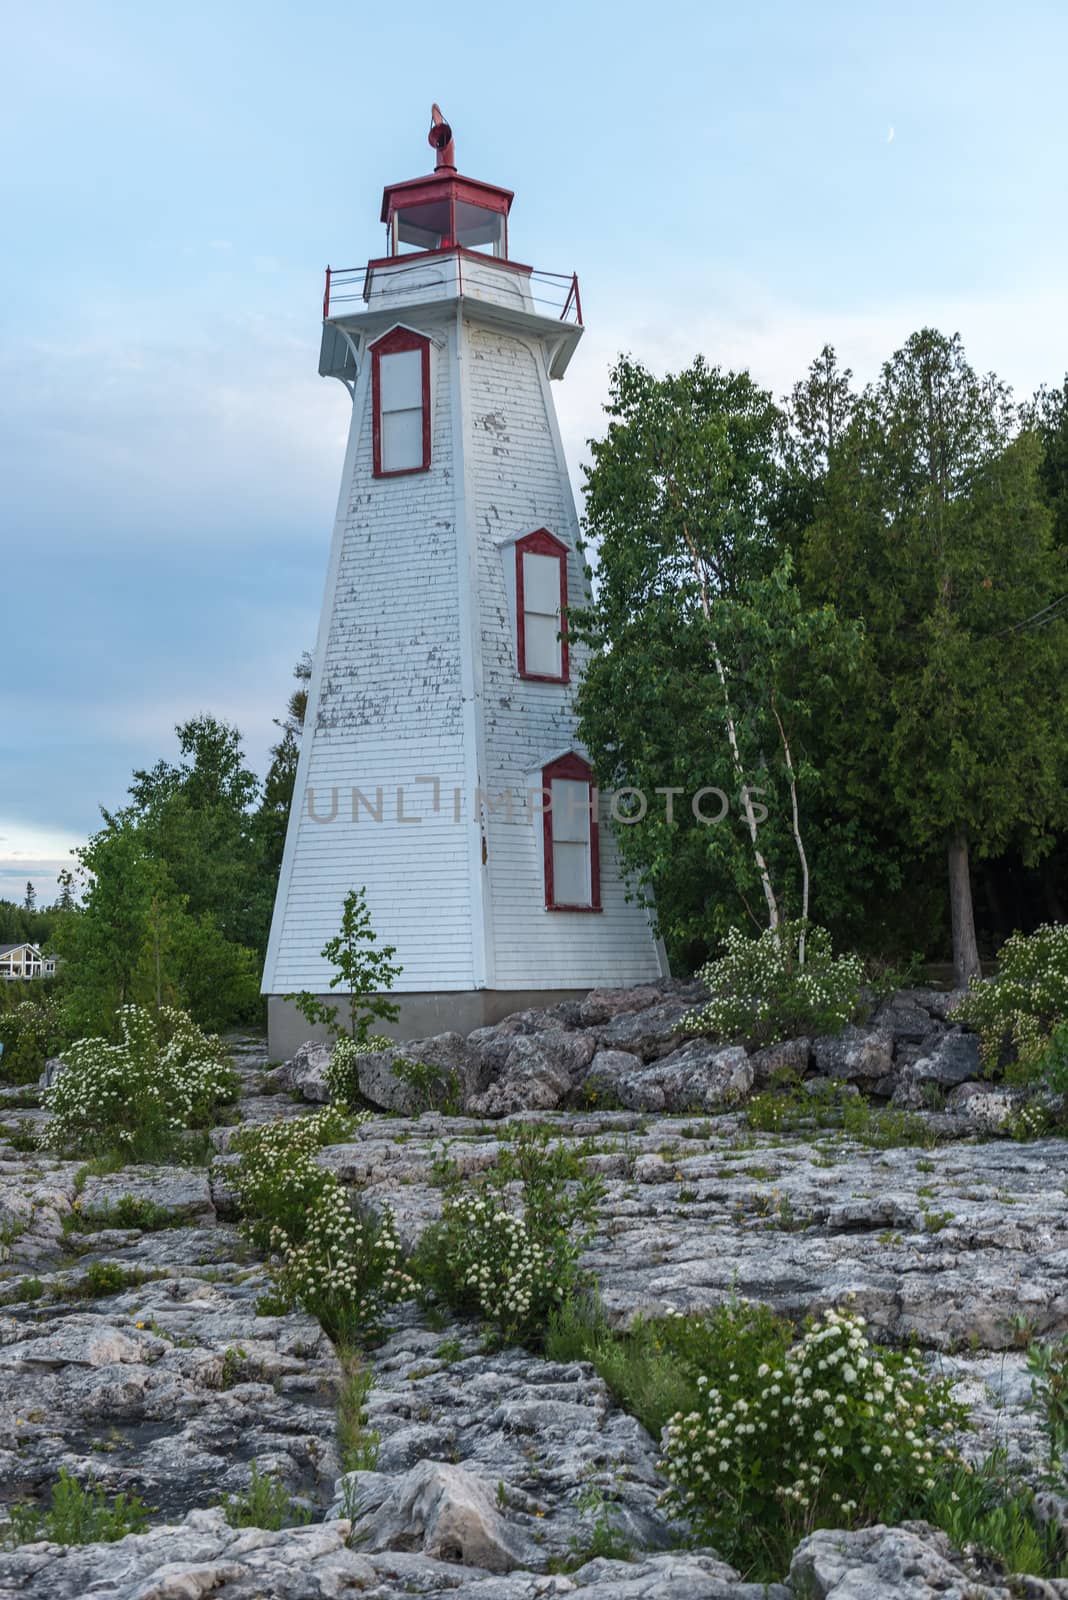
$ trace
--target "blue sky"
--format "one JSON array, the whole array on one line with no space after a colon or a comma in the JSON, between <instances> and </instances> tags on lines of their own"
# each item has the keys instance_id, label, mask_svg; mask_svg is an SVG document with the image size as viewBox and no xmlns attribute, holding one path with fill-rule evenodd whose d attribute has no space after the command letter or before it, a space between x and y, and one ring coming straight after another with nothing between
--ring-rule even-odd
<instances>
[{"instance_id":1,"label":"blue sky","mask_svg":"<svg viewBox=\"0 0 1068 1600\"><path fill-rule=\"evenodd\" d=\"M543 268L580 273L588 332L556 400L576 475L586 436L597 430L609 362L623 348L662 370L703 352L784 392L828 338L863 378L922 322L960 331L976 365L995 368L1023 394L1068 370L1068 157L1063 78L1068 22L1064 3L910 3L545 3L527 9L474 0L397 8L308 0L304 4L36 2L5 9L0 91L0 619L0 893L19 896L29 876L48 899L67 853L123 795L132 769L174 752L173 723L206 708L239 724L261 771L297 654L313 644L347 419L344 389L316 377L323 265L351 266L381 251L380 190L433 164L425 139L430 102L438 99L455 129L460 170L515 189L511 252Z\"/></svg>"}]
</instances>

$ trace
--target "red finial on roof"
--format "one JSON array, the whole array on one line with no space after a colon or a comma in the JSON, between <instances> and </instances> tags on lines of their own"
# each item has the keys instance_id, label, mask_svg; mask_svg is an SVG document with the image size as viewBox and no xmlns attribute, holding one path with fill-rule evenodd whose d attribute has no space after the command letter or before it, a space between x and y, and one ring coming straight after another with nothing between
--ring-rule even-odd
<instances>
[{"instance_id":1,"label":"red finial on roof","mask_svg":"<svg viewBox=\"0 0 1068 1600\"><path fill-rule=\"evenodd\" d=\"M450 125L445 120L439 107L436 103L432 105L432 122L427 141L436 152L436 169L446 168L455 170L455 156L453 136Z\"/></svg>"}]
</instances>

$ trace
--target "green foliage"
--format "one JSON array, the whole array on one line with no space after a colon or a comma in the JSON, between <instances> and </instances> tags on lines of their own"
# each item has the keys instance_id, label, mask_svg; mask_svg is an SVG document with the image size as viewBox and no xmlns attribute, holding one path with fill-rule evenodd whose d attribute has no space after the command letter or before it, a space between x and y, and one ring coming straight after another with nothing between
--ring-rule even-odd
<instances>
[{"instance_id":1,"label":"green foliage","mask_svg":"<svg viewBox=\"0 0 1068 1600\"><path fill-rule=\"evenodd\" d=\"M291 1239L298 1239L309 1211L327 1185L329 1175L313 1161L317 1151L327 1145L346 1142L369 1113L354 1117L333 1106L314 1113L240 1129L232 1138L230 1150L241 1158L229 1172L240 1206L242 1235L262 1254L271 1250L277 1229Z\"/></svg>"},{"instance_id":2,"label":"green foliage","mask_svg":"<svg viewBox=\"0 0 1068 1600\"><path fill-rule=\"evenodd\" d=\"M957 1460L948 1438L964 1424L964 1410L950 1400L948 1382L927 1377L912 1355L871 1345L862 1318L849 1311L831 1311L808 1325L801 1339L786 1348L782 1334L737 1339L699 1380L701 1399L691 1411L675 1415L665 1432L663 1468L670 1484L665 1500L728 1560L759 1576L780 1576L797 1541L816 1527L857 1527L875 1521L893 1523L918 1513L945 1466Z\"/></svg>"},{"instance_id":3,"label":"green foliage","mask_svg":"<svg viewBox=\"0 0 1068 1600\"><path fill-rule=\"evenodd\" d=\"M448 1195L439 1222L426 1231L414 1261L418 1277L441 1300L460 1311L485 1316L506 1340L541 1342L549 1316L579 1284L578 1256L591 1234L597 1203L604 1189L600 1179L586 1172L579 1157L559 1143L553 1147L549 1130L522 1123L485 1180Z\"/></svg>"},{"instance_id":4,"label":"green foliage","mask_svg":"<svg viewBox=\"0 0 1068 1600\"><path fill-rule=\"evenodd\" d=\"M89 1299L100 1299L123 1292L127 1288L136 1286L145 1281L149 1275L136 1269L128 1268L117 1261L92 1262L73 1292L77 1297Z\"/></svg>"},{"instance_id":5,"label":"green foliage","mask_svg":"<svg viewBox=\"0 0 1068 1600\"><path fill-rule=\"evenodd\" d=\"M771 1133L809 1131L814 1129L837 1130L849 1139L866 1146L882 1149L901 1147L934 1148L941 1142L940 1136L922 1115L892 1107L877 1107L846 1085L823 1079L815 1079L805 1084L787 1074L776 1088L752 1096L744 1109L748 1125L756 1131Z\"/></svg>"},{"instance_id":6,"label":"green foliage","mask_svg":"<svg viewBox=\"0 0 1068 1600\"><path fill-rule=\"evenodd\" d=\"M369 1035L361 1041L343 1033L334 1042L326 1071L326 1082L332 1102L355 1109L363 1103L358 1077L358 1057L388 1047L392 1041L381 1035ZM313 1020L308 1011L304 1009L305 1016ZM337 1008L328 1008L336 1014Z\"/></svg>"},{"instance_id":7,"label":"green foliage","mask_svg":"<svg viewBox=\"0 0 1068 1600\"><path fill-rule=\"evenodd\" d=\"M786 924L752 938L735 928L727 931L725 955L709 963L699 975L712 996L707 1005L687 1015L680 1026L686 1031L705 1032L724 1039L739 1039L751 1046L771 1044L790 1038L837 1033L857 1013L864 968L855 956L834 957L828 932L813 926Z\"/></svg>"},{"instance_id":8,"label":"green foliage","mask_svg":"<svg viewBox=\"0 0 1068 1600\"><path fill-rule=\"evenodd\" d=\"M29 1502L12 1505L9 1510L9 1521L0 1531L8 1547L44 1541L67 1545L82 1545L100 1542L115 1542L129 1534L143 1531L148 1526L148 1510L136 1495L120 1494L109 1500L100 1485L84 1488L62 1468L58 1480L53 1486L48 1510Z\"/></svg>"},{"instance_id":9,"label":"green foliage","mask_svg":"<svg viewBox=\"0 0 1068 1600\"><path fill-rule=\"evenodd\" d=\"M296 1505L281 1478L275 1473L260 1471L255 1460L251 1462L249 1486L234 1496L225 1493L220 1502L228 1524L234 1528L258 1528L275 1531L287 1526L307 1525L311 1519L311 1512L309 1508Z\"/></svg>"},{"instance_id":10,"label":"green foliage","mask_svg":"<svg viewBox=\"0 0 1068 1600\"><path fill-rule=\"evenodd\" d=\"M752 840L744 793L751 788L768 816L753 823L781 912L803 913L801 863L793 833L791 783L794 776L804 828L821 781L808 749L812 684L842 668L854 644L826 607L803 604L793 571L791 480L784 448L784 416L746 373L723 372L698 358L688 370L660 379L625 357L612 371L608 434L592 444L593 465L587 473L586 529L598 552L598 589L590 606L569 612L569 630L594 648L579 697L580 729L603 788L640 788L650 801L645 817L617 829L624 865L656 890L658 919L675 957L701 952L740 918L765 914L765 891ZM683 791L671 814L655 792L669 786ZM702 822L689 802L705 790ZM711 821L723 807L711 788L727 797L722 822Z\"/></svg>"},{"instance_id":11,"label":"green foliage","mask_svg":"<svg viewBox=\"0 0 1068 1600\"><path fill-rule=\"evenodd\" d=\"M921 1513L924 1518L944 1531L957 1549L974 1551L981 1556L998 1561L1008 1573L1040 1577L1068 1577L1068 1557L1055 1523L1041 1521L1036 1512L1034 1490L1006 1470L1004 1454L997 1451L977 1468L962 1462L940 1474L934 1489L929 1492Z\"/></svg>"},{"instance_id":12,"label":"green foliage","mask_svg":"<svg viewBox=\"0 0 1068 1600\"><path fill-rule=\"evenodd\" d=\"M1032 1406L1040 1417L1046 1437L1051 1474L1064 1486L1068 1486L1068 1336L1046 1346L1032 1343L1028 1352L1028 1367L1032 1382Z\"/></svg>"},{"instance_id":13,"label":"green foliage","mask_svg":"<svg viewBox=\"0 0 1068 1600\"><path fill-rule=\"evenodd\" d=\"M343 1376L338 1398L337 1438L339 1459L344 1473L355 1471L374 1471L377 1465L381 1434L369 1428L366 1401L373 1384L373 1374L352 1350L340 1349L339 1354Z\"/></svg>"},{"instance_id":14,"label":"green foliage","mask_svg":"<svg viewBox=\"0 0 1068 1600\"><path fill-rule=\"evenodd\" d=\"M385 1307L411 1293L415 1286L402 1267L393 1214L384 1208L379 1218L354 1206L335 1176L315 1164L314 1153L326 1143L349 1136L357 1121L330 1107L319 1113L244 1131L235 1138L234 1147L242 1157L233 1175L242 1210L242 1232L258 1249L271 1251L269 1266L274 1286L272 1306L279 1309L297 1305L316 1318L334 1342L350 1345L374 1332Z\"/></svg>"},{"instance_id":15,"label":"green foliage","mask_svg":"<svg viewBox=\"0 0 1068 1600\"><path fill-rule=\"evenodd\" d=\"M118 1009L129 1003L191 1010L203 1027L223 1027L258 1016L259 959L254 951L227 940L211 911L190 912L188 898L175 890L168 863L153 853L154 841L129 811L113 818L77 853L86 884L82 908L60 919L53 942L65 962L63 977L65 1024L69 1038L88 1031L110 1036Z\"/></svg>"},{"instance_id":16,"label":"green foliage","mask_svg":"<svg viewBox=\"0 0 1068 1600\"><path fill-rule=\"evenodd\" d=\"M988 1070L994 1070L1006 1055L1015 1056L1018 1081L1037 1081L1051 1072L1055 1080L1049 1083L1058 1093L1068 1090L1068 934L1068 924L1045 924L1029 935L1014 933L1000 950L996 976L976 986L957 1009L954 1018L980 1031L982 1055Z\"/></svg>"},{"instance_id":17,"label":"green foliage","mask_svg":"<svg viewBox=\"0 0 1068 1600\"><path fill-rule=\"evenodd\" d=\"M206 1129L215 1121L220 1107L235 1100L239 1084L218 1040L205 1036L186 1014L165 1007L157 1014L136 1006L126 1006L119 1013L120 1042L114 1045L100 1038L82 1039L64 1052L66 1069L43 1097L53 1118L44 1135L49 1143L64 1154L92 1156L120 1149L129 1161L162 1159L181 1150L186 1129Z\"/></svg>"},{"instance_id":18,"label":"green foliage","mask_svg":"<svg viewBox=\"0 0 1068 1600\"><path fill-rule=\"evenodd\" d=\"M392 1070L396 1078L411 1088L417 1097L416 1116L438 1109L448 1116L459 1115L462 1109L462 1092L460 1082L455 1070L444 1071L434 1065L401 1057L394 1061Z\"/></svg>"},{"instance_id":19,"label":"green foliage","mask_svg":"<svg viewBox=\"0 0 1068 1600\"><path fill-rule=\"evenodd\" d=\"M875 838L884 833L917 858L945 862L949 844L983 858L1015 847L1029 864L1043 857L1066 816L1064 777L1068 748L1061 689L1068 669L1068 623L1046 609L1068 590L1068 553L1055 540L1043 474L1043 440L1018 416L1005 385L970 368L959 339L924 328L886 362L878 379L858 398L828 451L805 538L802 562L809 599L834 605L840 618L863 626L863 646L850 680L832 683L821 728L823 765L845 819Z\"/></svg>"},{"instance_id":20,"label":"green foliage","mask_svg":"<svg viewBox=\"0 0 1068 1600\"><path fill-rule=\"evenodd\" d=\"M764 1350L790 1344L791 1327L764 1306L734 1300L708 1314L687 1316L676 1312L662 1318L636 1321L627 1331L610 1330L597 1301L579 1296L565 1302L551 1317L545 1344L546 1358L562 1362L583 1360L591 1362L623 1408L639 1420L655 1440L675 1414L692 1411L702 1398L702 1377L737 1363L752 1342Z\"/></svg>"},{"instance_id":21,"label":"green foliage","mask_svg":"<svg viewBox=\"0 0 1068 1600\"><path fill-rule=\"evenodd\" d=\"M0 1085L20 1085L35 1082L43 1070L46 1060L58 1052L64 1040L60 999L54 987L54 980L41 980L24 983L6 982L0 985L0 1044L4 1045L0 1059Z\"/></svg>"},{"instance_id":22,"label":"green foliage","mask_svg":"<svg viewBox=\"0 0 1068 1600\"><path fill-rule=\"evenodd\" d=\"M370 1039L372 1025L377 1021L396 1021L400 1008L386 997L391 985L402 969L391 961L396 948L388 944L374 949L377 941L366 902L366 889L349 890L344 899L341 925L338 934L325 943L320 955L336 969L328 984L331 990L342 989L347 999L347 1032L355 1044L366 1044ZM338 1021L339 1008L327 1006L307 991L288 996L311 1024L323 1023L338 1033L345 1031Z\"/></svg>"}]
</instances>

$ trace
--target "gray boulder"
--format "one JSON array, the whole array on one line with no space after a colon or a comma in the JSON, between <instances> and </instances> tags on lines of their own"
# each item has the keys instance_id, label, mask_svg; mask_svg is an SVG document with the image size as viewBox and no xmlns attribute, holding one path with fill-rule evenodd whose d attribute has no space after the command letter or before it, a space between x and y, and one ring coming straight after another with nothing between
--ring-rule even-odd
<instances>
[{"instance_id":1,"label":"gray boulder","mask_svg":"<svg viewBox=\"0 0 1068 1600\"><path fill-rule=\"evenodd\" d=\"M398 1479L377 1473L355 1472L338 1481L341 1498L331 1515L352 1517L354 1544L371 1553L392 1550L419 1552L439 1560L492 1572L510 1572L529 1558L526 1539L501 1516L485 1483L475 1474L456 1464L424 1459Z\"/></svg>"},{"instance_id":2,"label":"gray boulder","mask_svg":"<svg viewBox=\"0 0 1068 1600\"><path fill-rule=\"evenodd\" d=\"M815 1600L934 1600L1007 1600L1014 1591L1007 1584L991 1586L978 1581L978 1575L951 1545L946 1535L924 1523L906 1523L896 1528L879 1525L854 1531L821 1530L805 1538L794 1553L788 1578L793 1594ZM1028 1593L1055 1595L1058 1589L1042 1587Z\"/></svg>"},{"instance_id":3,"label":"gray boulder","mask_svg":"<svg viewBox=\"0 0 1068 1600\"><path fill-rule=\"evenodd\" d=\"M825 1076L846 1082L863 1081L870 1082L884 1078L890 1071L893 1057L894 1035L887 1029L869 1029L848 1025L838 1035L818 1037L813 1046L817 1070Z\"/></svg>"},{"instance_id":4,"label":"gray boulder","mask_svg":"<svg viewBox=\"0 0 1068 1600\"><path fill-rule=\"evenodd\" d=\"M468 1099L466 1109L475 1116L502 1117L521 1110L549 1110L560 1104L580 1079L594 1054L595 1042L589 1034L555 1030L541 1033L494 1040L482 1052L482 1077L492 1072L493 1080L486 1089Z\"/></svg>"},{"instance_id":5,"label":"gray boulder","mask_svg":"<svg viewBox=\"0 0 1068 1600\"><path fill-rule=\"evenodd\" d=\"M482 1069L478 1053L470 1049L462 1035L451 1032L425 1039L397 1044L357 1057L357 1079L360 1092L374 1106L404 1114L417 1114L426 1108L426 1091L407 1081L403 1068L415 1063L434 1069L441 1084L455 1093L460 1102L465 1104L481 1085Z\"/></svg>"},{"instance_id":6,"label":"gray boulder","mask_svg":"<svg viewBox=\"0 0 1068 1600\"><path fill-rule=\"evenodd\" d=\"M1002 1129L1011 1117L1025 1102L1025 1095L1020 1091L984 1082L965 1082L954 1088L948 1095L946 1101L947 1110L952 1114L969 1118L979 1131L992 1132Z\"/></svg>"},{"instance_id":7,"label":"gray boulder","mask_svg":"<svg viewBox=\"0 0 1068 1600\"><path fill-rule=\"evenodd\" d=\"M601 1051L594 1057L582 1087L588 1093L593 1090L632 1111L719 1111L734 1105L748 1093L753 1084L753 1069L745 1050L738 1046L725 1047L702 1039L692 1041L670 1055L647 1065L634 1054L617 1050Z\"/></svg>"},{"instance_id":8,"label":"gray boulder","mask_svg":"<svg viewBox=\"0 0 1068 1600\"><path fill-rule=\"evenodd\" d=\"M890 1032L898 1043L919 1045L929 1038L933 1031L939 1028L929 1011L919 1004L913 996L906 992L899 992L892 995L878 1006L872 1018L873 1025L881 1030Z\"/></svg>"},{"instance_id":9,"label":"gray boulder","mask_svg":"<svg viewBox=\"0 0 1068 1600\"><path fill-rule=\"evenodd\" d=\"M646 1061L655 1060L676 1050L681 1042L679 1030L682 1019L694 1008L685 1001L669 999L638 1012L622 1013L594 1029L598 1048L604 1050L621 1050L636 1054Z\"/></svg>"},{"instance_id":10,"label":"gray boulder","mask_svg":"<svg viewBox=\"0 0 1068 1600\"><path fill-rule=\"evenodd\" d=\"M660 991L651 985L629 988L593 990L580 1005L579 1019L582 1026L589 1026L606 1022L619 1015L646 1010L662 999Z\"/></svg>"},{"instance_id":11,"label":"gray boulder","mask_svg":"<svg viewBox=\"0 0 1068 1600\"><path fill-rule=\"evenodd\" d=\"M50 1058L46 1060L44 1068L39 1079L39 1086L43 1089L47 1089L53 1086L65 1070L65 1063L59 1058Z\"/></svg>"},{"instance_id":12,"label":"gray boulder","mask_svg":"<svg viewBox=\"0 0 1068 1600\"><path fill-rule=\"evenodd\" d=\"M969 1080L979 1079L981 1072L978 1036L955 1027L940 1039L932 1052L920 1058L911 1068L912 1078L922 1082L932 1082L948 1088L955 1087Z\"/></svg>"},{"instance_id":13,"label":"gray boulder","mask_svg":"<svg viewBox=\"0 0 1068 1600\"><path fill-rule=\"evenodd\" d=\"M762 1088L779 1078L789 1075L803 1077L810 1067L812 1056L812 1040L802 1037L767 1046L754 1052L750 1058L753 1070L755 1087Z\"/></svg>"},{"instance_id":14,"label":"gray boulder","mask_svg":"<svg viewBox=\"0 0 1068 1600\"><path fill-rule=\"evenodd\" d=\"M326 1073L331 1054L331 1044L318 1041L307 1041L299 1047L291 1060L272 1070L267 1076L265 1086L270 1093L287 1092L298 1093L308 1102L324 1104L329 1101Z\"/></svg>"}]
</instances>

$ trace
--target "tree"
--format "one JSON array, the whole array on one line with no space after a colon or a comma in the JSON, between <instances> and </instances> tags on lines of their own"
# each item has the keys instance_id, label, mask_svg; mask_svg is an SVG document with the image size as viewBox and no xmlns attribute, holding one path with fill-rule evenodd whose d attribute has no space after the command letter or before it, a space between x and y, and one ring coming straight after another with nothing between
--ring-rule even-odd
<instances>
[{"instance_id":1,"label":"tree","mask_svg":"<svg viewBox=\"0 0 1068 1600\"><path fill-rule=\"evenodd\" d=\"M35 888L32 882L28 881L26 885L23 907L24 911L31 913L36 910L37 897Z\"/></svg>"},{"instance_id":2,"label":"tree","mask_svg":"<svg viewBox=\"0 0 1068 1600\"><path fill-rule=\"evenodd\" d=\"M86 1034L117 1037L119 1007L134 1003L156 1008L173 1005L192 1012L203 1027L218 1028L253 1019L259 1011L257 954L225 939L210 914L190 915L185 898L176 892L165 865L152 854L141 830L128 818L110 821L77 853L84 886L83 907L56 922L54 946L64 958L64 1005L70 1037Z\"/></svg>"},{"instance_id":3,"label":"tree","mask_svg":"<svg viewBox=\"0 0 1068 1600\"><path fill-rule=\"evenodd\" d=\"M349 890L345 896L339 932L324 944L320 955L336 969L328 984L331 990L341 988L347 997L348 1035L356 1045L366 1045L370 1038L372 1025L376 1020L397 1021L400 1008L387 998L391 985L403 969L391 961L396 952L392 944L371 949L377 942L366 901L366 889ZM338 1007L326 1005L308 991L285 997L294 1002L309 1022L325 1024L336 1032L344 1031L338 1027Z\"/></svg>"},{"instance_id":4,"label":"tree","mask_svg":"<svg viewBox=\"0 0 1068 1600\"><path fill-rule=\"evenodd\" d=\"M921 857L939 849L947 862L954 965L957 981L966 985L979 971L969 868L972 855L993 856L1015 842L1031 860L1046 852L1065 816L1063 781L1068 753L1062 710L1068 641L1064 622L1036 630L1031 621L1067 589L1064 552L1057 549L1041 483L1043 448L1033 428L1018 429L1009 391L992 376L980 379L967 363L960 340L928 329L917 333L887 362L833 445L804 556L810 600L832 604L864 629L861 667L828 730L831 770L844 807L897 834Z\"/></svg>"},{"instance_id":5,"label":"tree","mask_svg":"<svg viewBox=\"0 0 1068 1600\"><path fill-rule=\"evenodd\" d=\"M569 614L569 629L594 649L579 699L580 731L603 787L640 789L649 807L643 818L617 828L623 862L639 881L655 887L660 925L676 956L692 961L744 913L759 927L808 914L810 864L803 844L801 810L816 778L807 759L805 683L824 669L835 640L831 611L803 608L794 578L788 536L794 507L784 452L784 415L746 373L723 373L699 358L688 370L661 380L626 357L612 370L607 437L591 443L593 463L587 474L586 528L598 551L598 587L592 606ZM692 796L704 790L703 821L693 811ZM712 792L723 792L730 815Z\"/></svg>"},{"instance_id":6,"label":"tree","mask_svg":"<svg viewBox=\"0 0 1068 1600\"><path fill-rule=\"evenodd\" d=\"M161 759L152 769L136 771L129 790L133 804L118 816L136 825L151 855L165 864L171 883L194 917L210 915L224 936L234 943L265 950L274 888L262 871L253 808L260 796L260 781L245 762L240 731L210 715L200 715L175 728L183 760L176 764Z\"/></svg>"}]
</instances>

